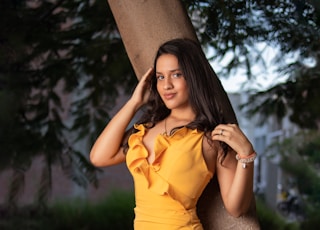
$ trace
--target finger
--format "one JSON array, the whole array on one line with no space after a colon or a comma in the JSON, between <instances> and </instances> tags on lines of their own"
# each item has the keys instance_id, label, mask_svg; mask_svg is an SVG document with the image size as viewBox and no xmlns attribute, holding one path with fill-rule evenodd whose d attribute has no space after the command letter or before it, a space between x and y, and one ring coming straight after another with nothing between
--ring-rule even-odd
<instances>
[{"instance_id":1,"label":"finger","mask_svg":"<svg viewBox=\"0 0 320 230\"><path fill-rule=\"evenodd\" d=\"M213 130L211 134L212 134L211 139L216 141L220 141L224 142L230 146L233 150L239 153L241 153L241 155L246 155L250 154L253 150L253 148L250 142L247 138L241 131L238 127L237 125L218 125L215 130Z\"/></svg>"},{"instance_id":2,"label":"finger","mask_svg":"<svg viewBox=\"0 0 320 230\"><path fill-rule=\"evenodd\" d=\"M151 66L143 76L142 76L141 80L145 81L146 80L150 80L148 79L152 76L153 70L153 69Z\"/></svg>"},{"instance_id":3,"label":"finger","mask_svg":"<svg viewBox=\"0 0 320 230\"><path fill-rule=\"evenodd\" d=\"M216 126L215 129L218 129L231 130L238 127L237 126L236 124L220 124Z\"/></svg>"},{"instance_id":4,"label":"finger","mask_svg":"<svg viewBox=\"0 0 320 230\"><path fill-rule=\"evenodd\" d=\"M211 134L214 135L222 135L227 131L231 131L232 127L231 129L231 125L227 124L220 124L216 126L214 130L213 130Z\"/></svg>"},{"instance_id":5,"label":"finger","mask_svg":"<svg viewBox=\"0 0 320 230\"><path fill-rule=\"evenodd\" d=\"M229 136L229 134L230 134L228 130L219 128L220 129L214 129L211 133L211 137L215 139L216 141L217 139L217 137L220 141L222 137L223 138Z\"/></svg>"}]
</instances>

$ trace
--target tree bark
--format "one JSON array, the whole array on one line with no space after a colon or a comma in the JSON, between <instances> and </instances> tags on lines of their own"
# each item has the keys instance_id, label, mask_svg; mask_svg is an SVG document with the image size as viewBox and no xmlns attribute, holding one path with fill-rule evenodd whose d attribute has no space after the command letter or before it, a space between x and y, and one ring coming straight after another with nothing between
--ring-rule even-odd
<instances>
[{"instance_id":1,"label":"tree bark","mask_svg":"<svg viewBox=\"0 0 320 230\"><path fill-rule=\"evenodd\" d=\"M120 34L132 65L138 79L142 76L149 67L153 66L154 57L159 46L166 41L176 38L189 38L198 41L195 31L188 15L180 0L108 0L109 5L116 21ZM198 214L205 229L211 230L218 229L259 229L259 225L256 217L255 206L255 200L252 201L252 207L248 214L240 218L234 218L227 213L222 202L216 178L214 178L208 185L201 197L198 203ZM237 123L236 117L228 97L218 78L214 79L217 91L219 96L218 101L223 109L223 116L225 116L225 121L229 123Z\"/></svg>"},{"instance_id":2,"label":"tree bark","mask_svg":"<svg viewBox=\"0 0 320 230\"><path fill-rule=\"evenodd\" d=\"M197 40L197 38L189 18L185 10L182 6L180 1L174 0L108 0L109 5L116 21L119 31L127 52L131 63L138 78L140 78L146 71L149 67L153 66L153 62L154 56L159 46L166 41L175 38L180 38L182 37Z\"/></svg>"}]
</instances>

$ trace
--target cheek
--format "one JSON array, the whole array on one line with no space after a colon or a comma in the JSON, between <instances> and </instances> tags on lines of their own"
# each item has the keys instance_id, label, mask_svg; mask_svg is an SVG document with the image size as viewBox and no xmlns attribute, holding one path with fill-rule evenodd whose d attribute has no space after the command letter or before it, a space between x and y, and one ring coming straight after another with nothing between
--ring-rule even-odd
<instances>
[{"instance_id":1,"label":"cheek","mask_svg":"<svg viewBox=\"0 0 320 230\"><path fill-rule=\"evenodd\" d=\"M188 94L188 88L186 84L186 82L179 82L181 83L177 85L177 88L180 88L178 89L186 94Z\"/></svg>"},{"instance_id":2,"label":"cheek","mask_svg":"<svg viewBox=\"0 0 320 230\"><path fill-rule=\"evenodd\" d=\"M161 89L160 83L158 81L156 84L156 89L159 93Z\"/></svg>"},{"instance_id":3,"label":"cheek","mask_svg":"<svg viewBox=\"0 0 320 230\"><path fill-rule=\"evenodd\" d=\"M189 100L189 91L187 86L184 86L186 87L182 87L184 88L182 89L184 93L183 93L186 100Z\"/></svg>"},{"instance_id":4,"label":"cheek","mask_svg":"<svg viewBox=\"0 0 320 230\"><path fill-rule=\"evenodd\" d=\"M162 81L157 81L156 83L156 87L158 91L158 92L163 91L164 91L165 85L166 84L164 80Z\"/></svg>"}]
</instances>

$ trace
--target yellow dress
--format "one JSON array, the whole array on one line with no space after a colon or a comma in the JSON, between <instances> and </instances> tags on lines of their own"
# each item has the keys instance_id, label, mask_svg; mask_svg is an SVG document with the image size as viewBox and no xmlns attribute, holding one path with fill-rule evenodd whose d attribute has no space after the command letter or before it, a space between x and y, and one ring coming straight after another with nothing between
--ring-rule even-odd
<instances>
[{"instance_id":1,"label":"yellow dress","mask_svg":"<svg viewBox=\"0 0 320 230\"><path fill-rule=\"evenodd\" d=\"M178 129L172 136L158 135L154 143L155 159L150 165L147 160L148 152L143 143L143 139L146 129L143 125L134 125L138 132L131 135L128 141L129 147L126 158L126 164L132 175L134 180L135 190L135 201L136 201L134 226L134 230L187 230L191 229L202 230L202 226L196 212L196 204L202 192L212 177L212 173L208 170L202 154L202 149L203 133L196 130L192 130L185 127Z\"/></svg>"}]
</instances>

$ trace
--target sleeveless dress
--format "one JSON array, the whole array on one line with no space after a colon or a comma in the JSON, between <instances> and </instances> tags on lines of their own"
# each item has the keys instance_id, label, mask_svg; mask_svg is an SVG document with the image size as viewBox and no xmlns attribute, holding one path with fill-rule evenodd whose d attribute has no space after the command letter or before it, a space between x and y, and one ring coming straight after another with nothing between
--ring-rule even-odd
<instances>
[{"instance_id":1,"label":"sleeveless dress","mask_svg":"<svg viewBox=\"0 0 320 230\"><path fill-rule=\"evenodd\" d=\"M150 165L147 159L148 152L143 143L143 138L146 131L145 126L141 124L134 127L139 131L130 136L128 141L129 147L126 157L126 164L132 175L134 180L136 205L135 210L134 230L191 230L189 229L203 230L202 226L196 212L196 206L198 199L213 175L208 169L202 154L202 150L203 132L182 127L170 136L158 134L154 145L155 159Z\"/></svg>"}]
</instances>

